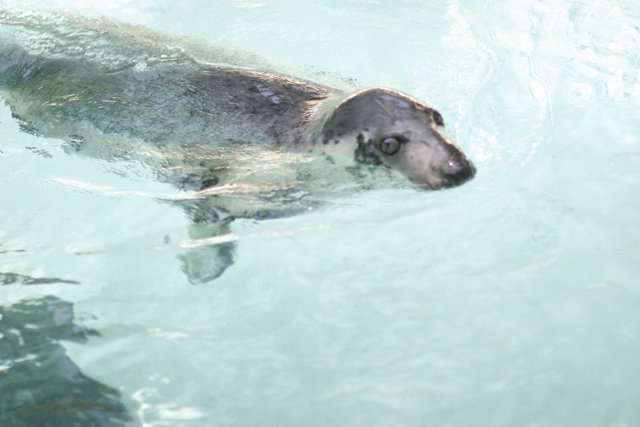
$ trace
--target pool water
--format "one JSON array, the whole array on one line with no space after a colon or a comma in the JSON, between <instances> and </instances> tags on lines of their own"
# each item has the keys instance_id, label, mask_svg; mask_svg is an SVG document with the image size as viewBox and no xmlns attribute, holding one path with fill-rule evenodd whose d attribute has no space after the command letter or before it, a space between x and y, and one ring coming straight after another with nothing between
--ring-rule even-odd
<instances>
[{"instance_id":1,"label":"pool water","mask_svg":"<svg viewBox=\"0 0 640 427\"><path fill-rule=\"evenodd\" d=\"M640 427L640 197L640 7L632 1L449 1L317 0L304 2L255 0L180 3L166 0L1 1L0 6L58 10L90 16L101 15L171 33L236 45L297 68L366 86L378 85L396 88L439 107L450 136L476 164L478 176L459 188L429 193L408 188L371 191L340 197L304 215L267 221L239 220L231 228L239 246L236 264L211 284L191 285L179 267L190 222L182 210L156 199L176 190L132 165L65 153L62 141L24 133L6 105L0 106L0 280L0 399L5 425L24 425L15 414L36 411L59 425L225 426L485 426ZM48 376L76 380L81 370L86 388L108 395L86 415L82 405L50 403L51 395L64 396L64 384L47 395ZM28 311L52 313L29 354L22 354L14 336L39 330L37 316L8 327L8 320ZM41 369L33 362L30 380L13 380L23 365L62 352L67 369ZM59 332L68 322L72 303L75 327Z\"/></svg>"}]
</instances>

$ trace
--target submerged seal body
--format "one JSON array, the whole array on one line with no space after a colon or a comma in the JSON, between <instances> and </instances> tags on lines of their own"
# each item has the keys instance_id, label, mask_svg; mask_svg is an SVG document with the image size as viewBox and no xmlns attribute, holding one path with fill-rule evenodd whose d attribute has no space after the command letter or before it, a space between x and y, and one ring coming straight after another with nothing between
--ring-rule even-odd
<instances>
[{"instance_id":1,"label":"submerged seal body","mask_svg":"<svg viewBox=\"0 0 640 427\"><path fill-rule=\"evenodd\" d=\"M329 164L389 171L403 176L423 189L441 189L458 185L473 177L475 170L471 162L445 135L443 117L433 108L403 93L378 87L352 91L275 72L263 66L250 68L240 61L202 59L196 51L158 34L136 27L71 17L18 15L0 11L0 93L26 131L67 141L70 150L85 153L99 139L105 145L118 145L113 141L127 139L125 151L144 146L163 152L173 152L181 146L181 165L188 163L192 166L176 173L176 160L163 157L158 175L182 188L205 192L200 200L184 204L196 223L203 224L197 237L223 234L230 219L244 216L255 217L255 208L236 209L222 202L220 197L209 197L232 171L227 154L245 150L248 145L276 147L281 150L321 156ZM205 281L218 276L232 261L232 250L217 246L219 265L206 272L207 255L188 273L193 281ZM98 150L103 158L105 150L103 146Z\"/></svg>"}]
</instances>

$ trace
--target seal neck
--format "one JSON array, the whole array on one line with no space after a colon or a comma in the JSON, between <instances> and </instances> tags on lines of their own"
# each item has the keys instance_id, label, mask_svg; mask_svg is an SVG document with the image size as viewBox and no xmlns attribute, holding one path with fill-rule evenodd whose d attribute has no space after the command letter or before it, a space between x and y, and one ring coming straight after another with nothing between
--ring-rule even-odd
<instances>
[{"instance_id":1,"label":"seal neck","mask_svg":"<svg viewBox=\"0 0 640 427\"><path fill-rule=\"evenodd\" d=\"M292 116L287 118L282 117L283 120L288 120L289 131L277 138L280 144L286 145L309 151L315 151L315 148L322 146L323 130L325 123L329 120L336 108L348 95L337 91L327 92L321 99L311 99L298 103L292 113Z\"/></svg>"}]
</instances>

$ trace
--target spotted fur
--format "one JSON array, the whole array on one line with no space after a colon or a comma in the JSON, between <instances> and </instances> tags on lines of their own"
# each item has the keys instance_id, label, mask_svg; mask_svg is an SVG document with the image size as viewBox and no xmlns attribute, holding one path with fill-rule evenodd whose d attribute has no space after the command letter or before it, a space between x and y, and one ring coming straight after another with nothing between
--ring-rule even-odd
<instances>
[{"instance_id":1,"label":"spotted fur","mask_svg":"<svg viewBox=\"0 0 640 427\"><path fill-rule=\"evenodd\" d=\"M382 164L382 161L376 152L373 140L371 139L365 142L365 137L361 132L357 137L357 147L354 152L354 159L356 163L360 164L377 166Z\"/></svg>"}]
</instances>

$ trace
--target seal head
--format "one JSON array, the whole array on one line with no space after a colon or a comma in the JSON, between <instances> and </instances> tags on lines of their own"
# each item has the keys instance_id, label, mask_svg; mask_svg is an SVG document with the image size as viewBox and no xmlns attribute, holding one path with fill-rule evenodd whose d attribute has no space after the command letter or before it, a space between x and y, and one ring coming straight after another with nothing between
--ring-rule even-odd
<instances>
[{"instance_id":1,"label":"seal head","mask_svg":"<svg viewBox=\"0 0 640 427\"><path fill-rule=\"evenodd\" d=\"M466 157L444 134L444 121L439 112L407 95L387 89L379 88L370 88L357 92L340 102L327 117L322 125L317 145L321 145L327 154L352 154L356 163L361 164L388 167L401 173L414 183L426 189L441 189L459 185L474 177L475 167Z\"/></svg>"}]
</instances>

